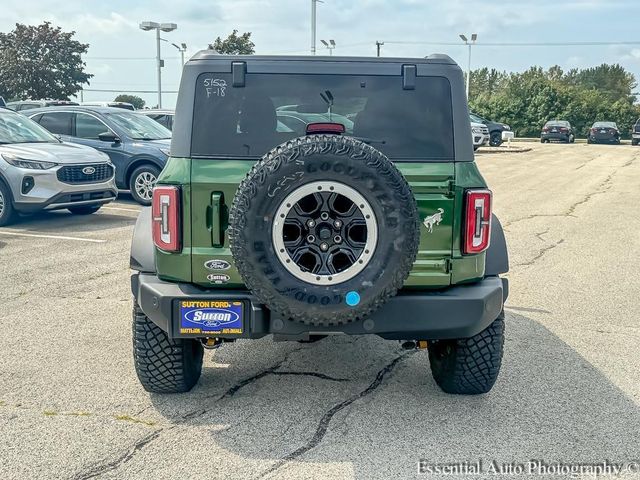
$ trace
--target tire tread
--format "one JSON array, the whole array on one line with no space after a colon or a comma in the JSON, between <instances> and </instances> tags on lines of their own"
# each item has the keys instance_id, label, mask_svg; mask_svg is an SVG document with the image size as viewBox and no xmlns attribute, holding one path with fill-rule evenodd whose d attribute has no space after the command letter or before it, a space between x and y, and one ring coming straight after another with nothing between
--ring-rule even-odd
<instances>
[{"instance_id":1,"label":"tire tread","mask_svg":"<svg viewBox=\"0 0 640 480\"><path fill-rule=\"evenodd\" d=\"M503 311L498 318L488 327L481 332L469 338L440 342L432 342L429 346L429 355L431 370L435 381L444 392L455 394L481 394L490 391L498 377L503 355L505 321ZM450 353L446 354L447 358L443 362L441 357L442 351L447 345L451 348Z\"/></svg>"},{"instance_id":2,"label":"tire tread","mask_svg":"<svg viewBox=\"0 0 640 480\"><path fill-rule=\"evenodd\" d=\"M142 311L138 305L134 303L132 329L134 362L137 375L141 384L147 391L157 393L179 393L191 390L198 380L201 374L203 350L201 344L193 345L196 340L186 339L170 339L164 331L150 320Z\"/></svg>"}]
</instances>

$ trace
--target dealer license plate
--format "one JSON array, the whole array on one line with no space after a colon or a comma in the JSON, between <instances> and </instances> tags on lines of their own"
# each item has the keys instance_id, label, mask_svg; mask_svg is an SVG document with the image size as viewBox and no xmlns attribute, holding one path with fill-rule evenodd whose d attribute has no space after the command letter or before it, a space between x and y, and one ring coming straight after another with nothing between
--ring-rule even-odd
<instances>
[{"instance_id":1,"label":"dealer license plate","mask_svg":"<svg viewBox=\"0 0 640 480\"><path fill-rule=\"evenodd\" d=\"M215 335L230 335L243 333L243 303L239 301L219 300L181 300L179 303L179 332L186 335L193 334L206 336Z\"/></svg>"}]
</instances>

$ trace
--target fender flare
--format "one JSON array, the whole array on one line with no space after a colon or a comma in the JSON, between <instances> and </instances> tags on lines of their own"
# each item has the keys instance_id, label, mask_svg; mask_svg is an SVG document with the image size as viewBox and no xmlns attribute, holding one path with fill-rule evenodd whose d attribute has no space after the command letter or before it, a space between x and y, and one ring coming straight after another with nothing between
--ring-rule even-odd
<instances>
[{"instance_id":1,"label":"fender flare","mask_svg":"<svg viewBox=\"0 0 640 480\"><path fill-rule=\"evenodd\" d=\"M507 244L502 226L497 216L492 215L490 245L486 253L485 266L485 276L495 276L509 271L509 262Z\"/></svg>"},{"instance_id":2,"label":"fender flare","mask_svg":"<svg viewBox=\"0 0 640 480\"><path fill-rule=\"evenodd\" d=\"M151 236L152 228L152 219L151 206L142 208L135 225L132 239L130 255L130 268L141 273L156 273L155 258L155 250Z\"/></svg>"}]
</instances>

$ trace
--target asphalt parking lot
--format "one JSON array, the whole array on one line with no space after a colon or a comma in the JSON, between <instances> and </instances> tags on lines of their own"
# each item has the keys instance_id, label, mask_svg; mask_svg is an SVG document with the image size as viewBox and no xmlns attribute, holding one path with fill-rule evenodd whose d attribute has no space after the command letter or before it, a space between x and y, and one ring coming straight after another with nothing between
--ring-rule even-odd
<instances>
[{"instance_id":1,"label":"asphalt parking lot","mask_svg":"<svg viewBox=\"0 0 640 480\"><path fill-rule=\"evenodd\" d=\"M426 351L403 352L397 343L370 337L333 337L311 344L241 341L207 354L201 380L190 394L168 396L147 394L139 385L132 365L128 255L130 237L139 207L125 196L88 219L60 212L37 215L0 231L0 293L3 333L0 338L0 479L177 478L231 478L352 479L418 477L418 461L523 463L533 459L566 463L626 462L640 459L640 302L639 260L640 256L640 147L625 146L531 144L532 151L515 154L478 153L478 163L494 193L494 209L505 227L511 255L511 290L506 312L507 337L502 372L492 392L479 397L458 397L441 393L430 376ZM619 478L637 478L630 472Z\"/></svg>"}]
</instances>

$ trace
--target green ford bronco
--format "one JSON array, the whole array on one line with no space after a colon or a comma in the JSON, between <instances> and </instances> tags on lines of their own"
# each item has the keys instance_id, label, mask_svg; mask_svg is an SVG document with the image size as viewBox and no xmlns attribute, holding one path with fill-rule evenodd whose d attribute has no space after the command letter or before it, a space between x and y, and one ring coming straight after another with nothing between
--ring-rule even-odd
<instances>
[{"instance_id":1,"label":"green ford bronco","mask_svg":"<svg viewBox=\"0 0 640 480\"><path fill-rule=\"evenodd\" d=\"M151 207L142 211L136 225L131 249L134 361L139 380L147 391L163 393L190 391L201 375L203 351L237 339L256 339L272 334L275 340L311 341L334 334L372 335L403 342L404 348L427 348L434 381L446 392L473 395L490 391L497 377L503 353L504 312L509 283L499 275L508 271L508 256L502 227L491 211L491 194L475 163L462 70L446 55L433 55L422 59L253 56L227 56L208 51L197 54L185 67L178 97L170 158L158 180Z\"/></svg>"}]
</instances>

